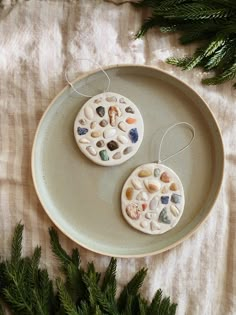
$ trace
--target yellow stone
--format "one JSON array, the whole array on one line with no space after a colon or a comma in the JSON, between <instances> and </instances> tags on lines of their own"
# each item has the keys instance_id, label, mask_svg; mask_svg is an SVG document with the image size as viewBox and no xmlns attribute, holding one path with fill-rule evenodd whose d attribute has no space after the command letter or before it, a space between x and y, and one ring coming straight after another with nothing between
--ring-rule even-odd
<instances>
[{"instance_id":1,"label":"yellow stone","mask_svg":"<svg viewBox=\"0 0 236 315\"><path fill-rule=\"evenodd\" d=\"M134 190L132 187L128 187L126 191L126 196L128 200L132 200L133 196Z\"/></svg>"},{"instance_id":2,"label":"yellow stone","mask_svg":"<svg viewBox=\"0 0 236 315\"><path fill-rule=\"evenodd\" d=\"M91 134L91 135L93 138L97 138L101 136L101 132L97 131L93 131Z\"/></svg>"},{"instance_id":3,"label":"yellow stone","mask_svg":"<svg viewBox=\"0 0 236 315\"><path fill-rule=\"evenodd\" d=\"M172 183L170 186L170 190L175 191L179 190L178 189L177 184L176 183Z\"/></svg>"},{"instance_id":4,"label":"yellow stone","mask_svg":"<svg viewBox=\"0 0 236 315\"><path fill-rule=\"evenodd\" d=\"M147 177L151 175L152 173L150 170L146 169L145 170L141 170L138 174L139 177Z\"/></svg>"}]
</instances>

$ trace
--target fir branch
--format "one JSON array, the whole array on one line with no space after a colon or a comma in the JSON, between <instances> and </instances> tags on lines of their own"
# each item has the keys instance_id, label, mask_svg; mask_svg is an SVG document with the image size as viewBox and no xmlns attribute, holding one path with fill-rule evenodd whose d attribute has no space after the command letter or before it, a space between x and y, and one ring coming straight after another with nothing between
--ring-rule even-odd
<instances>
[{"instance_id":1,"label":"fir branch","mask_svg":"<svg viewBox=\"0 0 236 315\"><path fill-rule=\"evenodd\" d=\"M66 267L72 261L70 257L62 247L59 242L58 234L54 228L50 228L49 231L51 247L54 254L58 259L63 267Z\"/></svg>"},{"instance_id":2,"label":"fir branch","mask_svg":"<svg viewBox=\"0 0 236 315\"><path fill-rule=\"evenodd\" d=\"M105 273L103 281L101 287L102 292L106 292L111 291L111 292L113 299L115 299L116 291L116 273L117 261L115 258L111 258L109 265Z\"/></svg>"},{"instance_id":3,"label":"fir branch","mask_svg":"<svg viewBox=\"0 0 236 315\"><path fill-rule=\"evenodd\" d=\"M64 309L66 314L71 315L79 315L79 313L77 311L76 305L73 302L70 295L68 293L65 286L62 281L63 280L58 279L56 282L57 287L58 289L60 300Z\"/></svg>"},{"instance_id":4,"label":"fir branch","mask_svg":"<svg viewBox=\"0 0 236 315\"><path fill-rule=\"evenodd\" d=\"M205 84L220 84L230 80L233 81L235 78L234 64L236 63L236 5L235 0L169 0L151 1L143 0L136 6L143 7L148 7L152 9L152 14L143 24L140 30L137 34L137 37L143 36L148 30L154 27L159 27L161 32L181 32L180 43L187 44L202 41L201 47L201 54L198 49L192 56L181 58L176 58L172 57L167 59L167 63L181 67L184 70L191 70L196 67L201 67L206 71L215 70L215 76L201 81Z\"/></svg>"},{"instance_id":5,"label":"fir branch","mask_svg":"<svg viewBox=\"0 0 236 315\"><path fill-rule=\"evenodd\" d=\"M17 265L19 262L21 258L22 248L22 238L23 230L24 226L20 223L16 226L14 236L12 241L11 254L11 260L13 264Z\"/></svg>"},{"instance_id":6,"label":"fir branch","mask_svg":"<svg viewBox=\"0 0 236 315\"><path fill-rule=\"evenodd\" d=\"M147 270L143 268L135 275L125 287L117 300L116 297L116 259L112 258L105 273L102 281L100 281L101 273L97 272L93 263L89 263L85 272L80 266L80 257L77 249L73 249L70 256L62 247L57 234L55 230L50 229L51 244L53 252L58 258L64 275L63 280L59 278L56 281L56 291L53 287L53 283L50 279L47 270L40 268L41 248L36 247L31 257L21 257L23 225L17 225L13 239L11 259L0 262L0 277L1 285L0 296L12 312L12 314L23 315L124 315L149 315L153 314L158 315L174 315L176 311L176 304L171 304L169 298L162 298L157 293L150 305L138 292L146 276ZM4 313L0 307L0 315Z\"/></svg>"},{"instance_id":7,"label":"fir branch","mask_svg":"<svg viewBox=\"0 0 236 315\"><path fill-rule=\"evenodd\" d=\"M130 296L133 295L137 295L140 287L141 287L145 277L146 277L147 271L147 269L143 268L130 280L130 281L124 288L119 297L117 302L119 311L124 311L130 301Z\"/></svg>"}]
</instances>

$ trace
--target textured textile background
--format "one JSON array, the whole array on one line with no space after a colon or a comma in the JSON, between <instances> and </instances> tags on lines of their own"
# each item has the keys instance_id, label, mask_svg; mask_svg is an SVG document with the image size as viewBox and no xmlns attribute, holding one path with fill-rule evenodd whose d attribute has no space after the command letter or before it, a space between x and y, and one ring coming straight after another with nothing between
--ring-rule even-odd
<instances>
[{"instance_id":1,"label":"textured textile background","mask_svg":"<svg viewBox=\"0 0 236 315\"><path fill-rule=\"evenodd\" d=\"M47 230L52 223L44 212L36 196L31 178L30 161L31 149L35 131L40 118L49 103L65 85L64 72L66 65L77 64L75 76L94 67L93 65L75 63L77 58L84 56L93 59L103 65L127 63L155 65L188 83L206 100L216 117L223 134L226 156L225 174L222 188L216 204L208 219L194 235L176 248L157 256L140 259L118 259L118 282L121 287L142 266L147 266L150 270L142 292L147 297L152 297L156 289L161 287L166 295L170 295L173 301L179 302L177 315L236 315L236 133L236 106L235 101L236 93L229 84L216 87L203 87L199 81L204 74L197 70L190 72L183 72L164 63L165 58L171 55L183 55L192 51L194 47L179 47L176 35L162 35L156 30L151 31L143 40L134 40L134 36L148 12L133 8L128 2L119 6L102 0L56 1L10 1L5 0L0 11L0 179L1 186L0 193L0 255L8 255L11 237L14 226L21 220L25 224L24 253L31 253L32 247L38 244L42 245L43 253L42 264L48 267L52 275L58 271L50 250ZM99 270L103 271L110 258L98 255L81 248L83 264L93 259ZM76 245L60 233L63 245L68 249Z\"/></svg>"}]
</instances>

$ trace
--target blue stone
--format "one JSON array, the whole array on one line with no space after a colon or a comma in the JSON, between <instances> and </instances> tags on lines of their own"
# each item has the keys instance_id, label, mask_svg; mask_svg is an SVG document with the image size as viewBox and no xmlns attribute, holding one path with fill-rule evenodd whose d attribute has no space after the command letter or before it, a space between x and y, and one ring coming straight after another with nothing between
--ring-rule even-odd
<instances>
[{"instance_id":1,"label":"blue stone","mask_svg":"<svg viewBox=\"0 0 236 315\"><path fill-rule=\"evenodd\" d=\"M84 135L89 131L87 130L89 129L85 128L78 127L77 129L77 133L80 135Z\"/></svg>"},{"instance_id":2,"label":"blue stone","mask_svg":"<svg viewBox=\"0 0 236 315\"><path fill-rule=\"evenodd\" d=\"M129 137L132 143L136 143L137 142L139 137L138 134L137 128L134 128L130 129L129 133Z\"/></svg>"},{"instance_id":3,"label":"blue stone","mask_svg":"<svg viewBox=\"0 0 236 315\"><path fill-rule=\"evenodd\" d=\"M169 196L162 196L161 199L161 203L164 204L168 204L169 200Z\"/></svg>"},{"instance_id":4,"label":"blue stone","mask_svg":"<svg viewBox=\"0 0 236 315\"><path fill-rule=\"evenodd\" d=\"M166 207L160 212L159 216L158 221L166 224L170 224L171 222L167 214L167 209Z\"/></svg>"},{"instance_id":5,"label":"blue stone","mask_svg":"<svg viewBox=\"0 0 236 315\"><path fill-rule=\"evenodd\" d=\"M173 195L172 193L171 200L174 204L175 203L180 203L181 201L182 196L174 193Z\"/></svg>"}]
</instances>

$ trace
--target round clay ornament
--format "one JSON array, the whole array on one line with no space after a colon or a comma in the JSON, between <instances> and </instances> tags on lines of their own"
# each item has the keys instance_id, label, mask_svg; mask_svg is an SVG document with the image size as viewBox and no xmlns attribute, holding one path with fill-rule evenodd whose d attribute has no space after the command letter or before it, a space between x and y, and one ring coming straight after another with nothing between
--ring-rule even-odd
<instances>
[{"instance_id":1,"label":"round clay ornament","mask_svg":"<svg viewBox=\"0 0 236 315\"><path fill-rule=\"evenodd\" d=\"M183 122L172 125L167 129L162 137L159 148L158 158L158 162L141 165L133 171L124 184L121 195L121 205L122 213L126 221L134 228L148 234L162 234L174 228L179 221L184 211L185 199L183 186L177 174L170 168L162 164L165 161L183 151L188 147L189 147L195 136L195 130L189 123ZM179 125L185 125L192 131L192 137L188 144L181 149L162 160L161 159L161 150L163 141L167 133L172 129Z\"/></svg>"},{"instance_id":2,"label":"round clay ornament","mask_svg":"<svg viewBox=\"0 0 236 315\"><path fill-rule=\"evenodd\" d=\"M123 216L130 225L136 229L148 234L161 234L166 232L171 229L177 224L181 217L183 212L185 202L184 191L181 181L174 171L164 165L155 163L148 163L140 166L133 171L124 184L121 196L121 203Z\"/></svg>"},{"instance_id":3,"label":"round clay ornament","mask_svg":"<svg viewBox=\"0 0 236 315\"><path fill-rule=\"evenodd\" d=\"M104 166L111 166L120 164L131 158L138 150L143 140L144 126L142 116L136 105L129 99L119 94L111 92L104 92L89 99L83 106L78 113L74 125L74 136L79 147L83 154L95 163Z\"/></svg>"}]
</instances>

